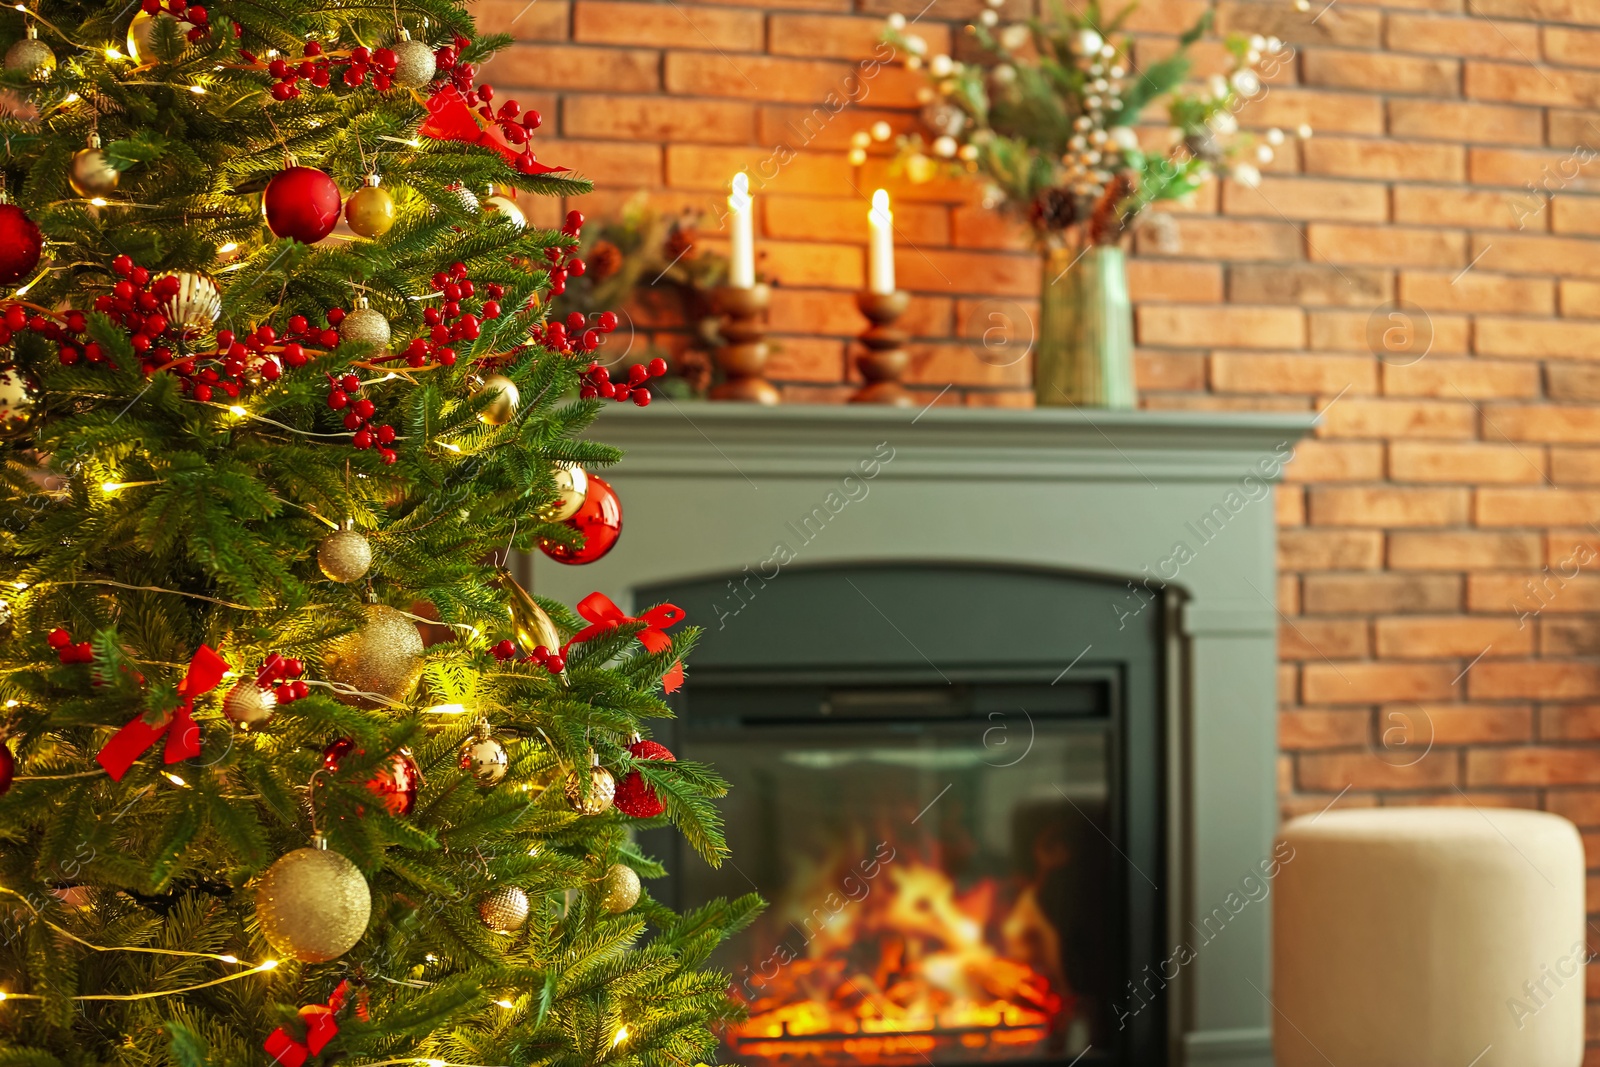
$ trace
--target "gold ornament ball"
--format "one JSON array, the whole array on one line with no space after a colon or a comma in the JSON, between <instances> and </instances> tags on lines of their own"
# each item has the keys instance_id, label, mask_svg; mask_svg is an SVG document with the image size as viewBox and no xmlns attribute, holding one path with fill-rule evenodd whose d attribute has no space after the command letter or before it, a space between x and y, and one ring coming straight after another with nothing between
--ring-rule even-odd
<instances>
[{"instance_id":1,"label":"gold ornament ball","mask_svg":"<svg viewBox=\"0 0 1600 1067\"><path fill-rule=\"evenodd\" d=\"M637 902L641 893L641 881L636 872L628 866L618 863L611 866L603 877L602 887L601 906L610 913L619 914L632 908Z\"/></svg>"},{"instance_id":2,"label":"gold ornament ball","mask_svg":"<svg viewBox=\"0 0 1600 1067\"><path fill-rule=\"evenodd\" d=\"M376 310L366 306L360 306L346 314L339 325L338 332L341 340L349 343L371 345L375 347L383 347L388 345L391 338L390 325L384 316Z\"/></svg>"},{"instance_id":3,"label":"gold ornament ball","mask_svg":"<svg viewBox=\"0 0 1600 1067\"><path fill-rule=\"evenodd\" d=\"M324 576L336 582L345 583L357 581L367 574L373 561L370 543L364 535L354 529L341 529L329 535L321 541L318 547L318 565Z\"/></svg>"},{"instance_id":4,"label":"gold ornament ball","mask_svg":"<svg viewBox=\"0 0 1600 1067\"><path fill-rule=\"evenodd\" d=\"M497 581L501 588L508 593L509 609L517 642L525 654L541 646L553 652L561 647L560 633L549 616L505 568L500 568Z\"/></svg>"},{"instance_id":5,"label":"gold ornament ball","mask_svg":"<svg viewBox=\"0 0 1600 1067\"><path fill-rule=\"evenodd\" d=\"M509 762L509 755L503 744L493 736L479 736L470 737L462 744L458 752L460 768L471 775L480 786L493 786L502 780L507 773Z\"/></svg>"},{"instance_id":6,"label":"gold ornament ball","mask_svg":"<svg viewBox=\"0 0 1600 1067\"><path fill-rule=\"evenodd\" d=\"M260 688L253 678L246 678L230 689L223 701L223 712L228 719L246 729L266 725L275 715L277 699L273 690Z\"/></svg>"},{"instance_id":7,"label":"gold ornament ball","mask_svg":"<svg viewBox=\"0 0 1600 1067\"><path fill-rule=\"evenodd\" d=\"M394 80L396 84L410 88L421 88L433 80L436 72L436 59L433 51L425 42L403 38L390 46L396 61Z\"/></svg>"},{"instance_id":8,"label":"gold ornament ball","mask_svg":"<svg viewBox=\"0 0 1600 1067\"><path fill-rule=\"evenodd\" d=\"M503 217L510 220L514 228L519 229L525 228L527 224L526 216L518 204L509 197L497 194L487 197L482 203L483 210L486 215Z\"/></svg>"},{"instance_id":9,"label":"gold ornament ball","mask_svg":"<svg viewBox=\"0 0 1600 1067\"><path fill-rule=\"evenodd\" d=\"M43 407L43 392L37 378L14 364L0 363L0 440L21 440L29 435Z\"/></svg>"},{"instance_id":10,"label":"gold ornament ball","mask_svg":"<svg viewBox=\"0 0 1600 1067\"><path fill-rule=\"evenodd\" d=\"M29 36L14 43L7 51L4 57L4 67L7 71L24 73L34 80L45 80L56 67L58 61L52 50L35 36L36 30L30 27Z\"/></svg>"},{"instance_id":11,"label":"gold ornament ball","mask_svg":"<svg viewBox=\"0 0 1600 1067\"><path fill-rule=\"evenodd\" d=\"M489 893L480 900L478 910L481 921L493 932L505 935L513 934L522 928L527 921L530 909L529 899L523 889L512 886L503 886Z\"/></svg>"},{"instance_id":12,"label":"gold ornament ball","mask_svg":"<svg viewBox=\"0 0 1600 1067\"><path fill-rule=\"evenodd\" d=\"M178 292L160 305L162 312L172 324L181 328L185 337L195 337L210 329L220 316L222 302L219 288L212 279L202 274L191 272L178 272L172 275L178 282Z\"/></svg>"},{"instance_id":13,"label":"gold ornament ball","mask_svg":"<svg viewBox=\"0 0 1600 1067\"><path fill-rule=\"evenodd\" d=\"M370 889L357 867L343 855L324 848L307 847L289 853L272 864L262 876L256 891L256 915L263 934L275 951L306 963L326 962L340 957L357 943L366 931L371 909Z\"/></svg>"},{"instance_id":14,"label":"gold ornament ball","mask_svg":"<svg viewBox=\"0 0 1600 1067\"><path fill-rule=\"evenodd\" d=\"M405 699L420 678L424 661L424 643L416 625L405 614L385 605L367 605L366 620L360 629L339 639L326 659L327 674L333 681L397 702ZM357 694L341 694L340 700L358 706L378 706L377 702L366 700Z\"/></svg>"},{"instance_id":15,"label":"gold ornament ball","mask_svg":"<svg viewBox=\"0 0 1600 1067\"><path fill-rule=\"evenodd\" d=\"M120 173L111 167L105 154L98 146L98 138L93 138L95 143L74 153L69 164L68 180L72 188L79 196L87 198L103 196L115 190L120 182Z\"/></svg>"},{"instance_id":16,"label":"gold ornament ball","mask_svg":"<svg viewBox=\"0 0 1600 1067\"><path fill-rule=\"evenodd\" d=\"M473 396L478 397L487 394L494 394L492 399L479 413L479 418L490 426L502 426L511 421L515 414L520 400L520 394L514 382L502 375L492 375L485 379Z\"/></svg>"},{"instance_id":17,"label":"gold ornament ball","mask_svg":"<svg viewBox=\"0 0 1600 1067\"><path fill-rule=\"evenodd\" d=\"M394 225L396 218L396 209L394 201L388 191L379 186L369 184L355 191L346 201L345 216L351 230L362 237L377 238L387 233Z\"/></svg>"},{"instance_id":18,"label":"gold ornament ball","mask_svg":"<svg viewBox=\"0 0 1600 1067\"><path fill-rule=\"evenodd\" d=\"M579 814L592 815L601 814L612 807L615 790L615 780L611 773L603 767L595 766L589 768L575 769L568 775L565 784L565 795L570 807ZM582 792L585 776L589 781L589 792L586 798Z\"/></svg>"},{"instance_id":19,"label":"gold ornament ball","mask_svg":"<svg viewBox=\"0 0 1600 1067\"><path fill-rule=\"evenodd\" d=\"M549 522L560 522L570 518L582 507L588 493L588 476L582 468L574 464L560 463L554 468L554 477L558 494L556 500L538 510L538 517Z\"/></svg>"},{"instance_id":20,"label":"gold ornament ball","mask_svg":"<svg viewBox=\"0 0 1600 1067\"><path fill-rule=\"evenodd\" d=\"M154 60L153 42L157 21L161 20L176 23L178 35L182 36L194 27L192 23L179 19L164 11L154 16L142 10L133 17L125 41L128 54L136 64Z\"/></svg>"}]
</instances>

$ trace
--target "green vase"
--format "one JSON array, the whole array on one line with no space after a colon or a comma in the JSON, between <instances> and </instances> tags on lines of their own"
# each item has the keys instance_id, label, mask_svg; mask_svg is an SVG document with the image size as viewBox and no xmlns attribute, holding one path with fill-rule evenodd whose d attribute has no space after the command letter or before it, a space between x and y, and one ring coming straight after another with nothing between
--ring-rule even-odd
<instances>
[{"instance_id":1,"label":"green vase","mask_svg":"<svg viewBox=\"0 0 1600 1067\"><path fill-rule=\"evenodd\" d=\"M1035 389L1037 406L1070 406L1132 410L1137 404L1133 367L1133 325L1123 249L1113 245L1096 245L1080 255L1070 249L1049 249L1042 258L1039 328L1035 344Z\"/></svg>"}]
</instances>

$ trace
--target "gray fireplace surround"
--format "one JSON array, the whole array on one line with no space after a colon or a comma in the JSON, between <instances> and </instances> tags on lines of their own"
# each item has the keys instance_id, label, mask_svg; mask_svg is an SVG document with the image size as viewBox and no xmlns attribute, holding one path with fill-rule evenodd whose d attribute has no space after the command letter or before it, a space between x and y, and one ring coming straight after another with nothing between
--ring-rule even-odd
<instances>
[{"instance_id":1,"label":"gray fireplace surround","mask_svg":"<svg viewBox=\"0 0 1600 1067\"><path fill-rule=\"evenodd\" d=\"M714 630L787 569L825 564L904 562L972 563L1092 575L1118 583L1105 608L1112 625L1160 597L1172 609L1169 664L1169 871L1178 872L1167 927L1173 951L1147 968L1142 981L1167 985L1172 1066L1270 1067L1269 915L1277 817L1275 522L1272 486L1315 419L1308 413L1243 414L815 406L775 408L662 400L648 409L607 410L593 432L628 453L607 477L623 501L624 535L605 560L572 568L538 556L527 563L535 591L571 603L598 589L630 611L635 589L707 577L727 578L728 594L715 615L688 621Z\"/></svg>"}]
</instances>

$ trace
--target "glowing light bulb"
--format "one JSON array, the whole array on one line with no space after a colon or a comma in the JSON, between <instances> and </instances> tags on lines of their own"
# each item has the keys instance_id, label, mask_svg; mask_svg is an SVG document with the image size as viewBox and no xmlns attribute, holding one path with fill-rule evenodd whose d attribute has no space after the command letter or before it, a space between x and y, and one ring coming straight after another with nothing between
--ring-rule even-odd
<instances>
[{"instance_id":1,"label":"glowing light bulb","mask_svg":"<svg viewBox=\"0 0 1600 1067\"><path fill-rule=\"evenodd\" d=\"M239 961L237 957L230 954L225 954L218 957L220 961L228 963L238 963Z\"/></svg>"},{"instance_id":2,"label":"glowing light bulb","mask_svg":"<svg viewBox=\"0 0 1600 1067\"><path fill-rule=\"evenodd\" d=\"M455 453L460 453L461 449L455 444L447 442L440 442L441 447Z\"/></svg>"},{"instance_id":3,"label":"glowing light bulb","mask_svg":"<svg viewBox=\"0 0 1600 1067\"><path fill-rule=\"evenodd\" d=\"M105 56L107 60L112 61L123 59L124 57L122 52L114 46L107 46L105 49Z\"/></svg>"},{"instance_id":4,"label":"glowing light bulb","mask_svg":"<svg viewBox=\"0 0 1600 1067\"><path fill-rule=\"evenodd\" d=\"M228 408L230 413L237 417L243 417L248 414L247 410L243 407L238 405L233 405Z\"/></svg>"},{"instance_id":5,"label":"glowing light bulb","mask_svg":"<svg viewBox=\"0 0 1600 1067\"><path fill-rule=\"evenodd\" d=\"M20 702L14 699L11 699L6 701L4 706L7 708L12 708L18 706Z\"/></svg>"},{"instance_id":6,"label":"glowing light bulb","mask_svg":"<svg viewBox=\"0 0 1600 1067\"><path fill-rule=\"evenodd\" d=\"M495 1005L503 1009L511 1009L515 1006L510 1000L504 999L495 1000Z\"/></svg>"},{"instance_id":7,"label":"glowing light bulb","mask_svg":"<svg viewBox=\"0 0 1600 1067\"><path fill-rule=\"evenodd\" d=\"M26 12L27 8L25 4L21 3L14 4L15 9L22 12Z\"/></svg>"},{"instance_id":8,"label":"glowing light bulb","mask_svg":"<svg viewBox=\"0 0 1600 1067\"><path fill-rule=\"evenodd\" d=\"M452 715L462 714L467 710L464 705L457 703L443 704L433 706L426 709L426 712L431 714Z\"/></svg>"},{"instance_id":9,"label":"glowing light bulb","mask_svg":"<svg viewBox=\"0 0 1600 1067\"><path fill-rule=\"evenodd\" d=\"M7 999L7 995L4 991L0 991L0 1003Z\"/></svg>"},{"instance_id":10,"label":"glowing light bulb","mask_svg":"<svg viewBox=\"0 0 1600 1067\"><path fill-rule=\"evenodd\" d=\"M222 254L226 254L237 250L239 246L236 242L228 242L218 248L218 253Z\"/></svg>"},{"instance_id":11,"label":"glowing light bulb","mask_svg":"<svg viewBox=\"0 0 1600 1067\"><path fill-rule=\"evenodd\" d=\"M269 959L262 962L257 969L263 971L269 971L274 969L279 965L277 959Z\"/></svg>"},{"instance_id":12,"label":"glowing light bulb","mask_svg":"<svg viewBox=\"0 0 1600 1067\"><path fill-rule=\"evenodd\" d=\"M183 778L175 774L169 772L165 773L165 777L175 785L181 787L185 787L187 784Z\"/></svg>"},{"instance_id":13,"label":"glowing light bulb","mask_svg":"<svg viewBox=\"0 0 1600 1067\"><path fill-rule=\"evenodd\" d=\"M109 201L102 197L93 197L89 202L94 206L99 207L103 207L108 205Z\"/></svg>"},{"instance_id":14,"label":"glowing light bulb","mask_svg":"<svg viewBox=\"0 0 1600 1067\"><path fill-rule=\"evenodd\" d=\"M73 92L68 94L64 99L64 103L73 103L78 102L81 98L77 93Z\"/></svg>"},{"instance_id":15,"label":"glowing light bulb","mask_svg":"<svg viewBox=\"0 0 1600 1067\"><path fill-rule=\"evenodd\" d=\"M109 481L101 484L102 491L108 494L114 493L125 487L123 483Z\"/></svg>"},{"instance_id":16,"label":"glowing light bulb","mask_svg":"<svg viewBox=\"0 0 1600 1067\"><path fill-rule=\"evenodd\" d=\"M197 95L204 95L207 91L205 88L199 85L189 85L189 91Z\"/></svg>"},{"instance_id":17,"label":"glowing light bulb","mask_svg":"<svg viewBox=\"0 0 1600 1067\"><path fill-rule=\"evenodd\" d=\"M624 1025L619 1027L613 1039L613 1048L618 1047L628 1038L629 1034L627 1027Z\"/></svg>"}]
</instances>

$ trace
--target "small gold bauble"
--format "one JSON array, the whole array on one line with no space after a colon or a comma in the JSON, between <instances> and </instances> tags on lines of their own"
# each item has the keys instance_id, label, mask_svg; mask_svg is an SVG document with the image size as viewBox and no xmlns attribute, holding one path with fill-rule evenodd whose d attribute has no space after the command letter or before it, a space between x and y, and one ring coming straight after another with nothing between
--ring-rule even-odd
<instances>
[{"instance_id":1,"label":"small gold bauble","mask_svg":"<svg viewBox=\"0 0 1600 1067\"><path fill-rule=\"evenodd\" d=\"M337 959L356 944L366 931L371 909L370 889L360 872L349 859L324 847L307 847L290 852L272 864L262 876L256 890L256 915L263 934L275 951L309 964Z\"/></svg>"},{"instance_id":2,"label":"small gold bauble","mask_svg":"<svg viewBox=\"0 0 1600 1067\"><path fill-rule=\"evenodd\" d=\"M403 35L401 40L395 42L391 47L396 63L393 77L396 84L410 88L421 88L433 80L436 72L436 59L433 51L425 42L413 40Z\"/></svg>"},{"instance_id":3,"label":"small gold bauble","mask_svg":"<svg viewBox=\"0 0 1600 1067\"><path fill-rule=\"evenodd\" d=\"M516 641L524 654L531 654L535 648L543 647L552 652L557 651L561 645L560 634L549 616L505 568L499 568L498 583L509 596L509 609L515 631Z\"/></svg>"},{"instance_id":4,"label":"small gold bauble","mask_svg":"<svg viewBox=\"0 0 1600 1067\"><path fill-rule=\"evenodd\" d=\"M21 440L29 435L43 407L43 391L37 379L29 372L13 364L0 363L0 440Z\"/></svg>"},{"instance_id":5,"label":"small gold bauble","mask_svg":"<svg viewBox=\"0 0 1600 1067\"><path fill-rule=\"evenodd\" d=\"M523 889L513 886L502 886L483 897L479 902L478 909L481 921L493 932L505 935L513 934L522 928L527 921L530 909L529 899Z\"/></svg>"},{"instance_id":6,"label":"small gold bauble","mask_svg":"<svg viewBox=\"0 0 1600 1067\"><path fill-rule=\"evenodd\" d=\"M618 863L611 866L604 875L602 886L601 906L610 913L619 914L632 908L637 902L641 893L641 882L636 872L628 866Z\"/></svg>"},{"instance_id":7,"label":"small gold bauble","mask_svg":"<svg viewBox=\"0 0 1600 1067\"><path fill-rule=\"evenodd\" d=\"M253 678L246 678L231 688L223 700L223 712L228 719L245 728L265 726L275 715L277 699L273 690L260 688Z\"/></svg>"},{"instance_id":8,"label":"small gold bauble","mask_svg":"<svg viewBox=\"0 0 1600 1067\"><path fill-rule=\"evenodd\" d=\"M193 24L180 19L164 11L155 16L140 9L131 22L125 42L129 54L135 63L155 61L153 45L155 30L158 19L176 23L179 36L183 35L193 28Z\"/></svg>"},{"instance_id":9,"label":"small gold bauble","mask_svg":"<svg viewBox=\"0 0 1600 1067\"><path fill-rule=\"evenodd\" d=\"M497 194L489 196L482 201L482 208L485 214L494 217L503 217L510 220L514 228L521 229L525 228L527 224L526 216L518 204L509 197Z\"/></svg>"},{"instance_id":10,"label":"small gold bauble","mask_svg":"<svg viewBox=\"0 0 1600 1067\"><path fill-rule=\"evenodd\" d=\"M57 66L56 57L48 45L38 39L36 27L30 26L27 37L14 43L7 51L4 57L4 67L7 71L24 73L34 80L45 80Z\"/></svg>"},{"instance_id":11,"label":"small gold bauble","mask_svg":"<svg viewBox=\"0 0 1600 1067\"><path fill-rule=\"evenodd\" d=\"M601 814L612 807L615 791L615 780L609 771L598 765L598 758L591 754L591 767L584 769L576 768L567 775L564 791L570 807L578 813L588 815ZM585 779L589 784L587 798L583 794Z\"/></svg>"},{"instance_id":12,"label":"small gold bauble","mask_svg":"<svg viewBox=\"0 0 1600 1067\"><path fill-rule=\"evenodd\" d=\"M115 190L120 182L120 173L112 167L100 146L101 142L97 134L90 133L87 147L77 151L71 158L68 176L69 184L78 195L87 198L103 196Z\"/></svg>"},{"instance_id":13,"label":"small gold bauble","mask_svg":"<svg viewBox=\"0 0 1600 1067\"><path fill-rule=\"evenodd\" d=\"M323 574L332 581L343 583L356 581L368 574L372 561L372 553L369 541L364 535L353 529L341 529L323 538L318 547L318 564Z\"/></svg>"},{"instance_id":14,"label":"small gold bauble","mask_svg":"<svg viewBox=\"0 0 1600 1067\"><path fill-rule=\"evenodd\" d=\"M557 493L556 499L538 510L538 516L548 522L560 522L570 518L582 507L588 493L588 476L582 468L574 464L558 463L554 470Z\"/></svg>"},{"instance_id":15,"label":"small gold bauble","mask_svg":"<svg viewBox=\"0 0 1600 1067\"><path fill-rule=\"evenodd\" d=\"M376 238L385 234L393 227L396 216L395 202L389 193L370 178L369 183L351 194L346 203L345 216L351 230L362 237Z\"/></svg>"},{"instance_id":16,"label":"small gold bauble","mask_svg":"<svg viewBox=\"0 0 1600 1067\"><path fill-rule=\"evenodd\" d=\"M171 323L180 328L185 337L194 337L210 329L220 317L222 302L219 288L212 279L202 274L191 272L177 272L171 276L177 279L179 287L177 293L162 303L161 310Z\"/></svg>"},{"instance_id":17,"label":"small gold bauble","mask_svg":"<svg viewBox=\"0 0 1600 1067\"><path fill-rule=\"evenodd\" d=\"M390 324L381 313L368 305L363 297L355 309L346 314L339 325L338 330L341 341L378 347L388 346L391 337Z\"/></svg>"},{"instance_id":18,"label":"small gold bauble","mask_svg":"<svg viewBox=\"0 0 1600 1067\"><path fill-rule=\"evenodd\" d=\"M480 727L478 733L464 742L458 751L458 765L472 776L478 785L493 786L503 779L507 772L510 756L501 741L489 734L486 728Z\"/></svg>"},{"instance_id":19,"label":"small gold bauble","mask_svg":"<svg viewBox=\"0 0 1600 1067\"><path fill-rule=\"evenodd\" d=\"M477 397L493 393L492 399L479 413L479 419L492 426L501 426L511 421L515 414L520 400L520 395L517 387L511 379L501 375L491 375L485 379L473 395Z\"/></svg>"},{"instance_id":20,"label":"small gold bauble","mask_svg":"<svg viewBox=\"0 0 1600 1067\"><path fill-rule=\"evenodd\" d=\"M424 642L411 618L386 605L367 605L366 620L361 628L339 639L325 660L329 678L363 693L370 693L398 703L408 695L420 677L424 661ZM365 699L357 694L340 694L341 701L359 706L378 706L378 702Z\"/></svg>"}]
</instances>

